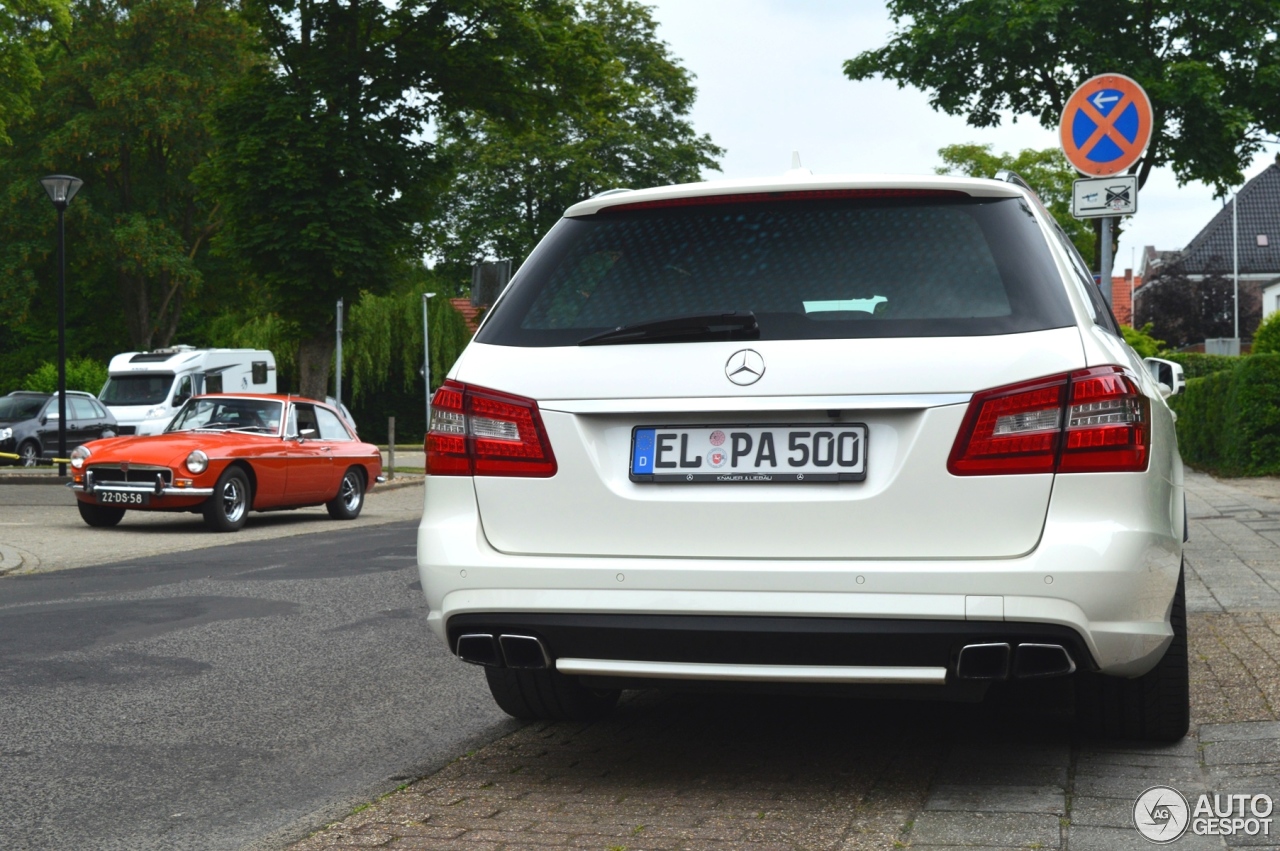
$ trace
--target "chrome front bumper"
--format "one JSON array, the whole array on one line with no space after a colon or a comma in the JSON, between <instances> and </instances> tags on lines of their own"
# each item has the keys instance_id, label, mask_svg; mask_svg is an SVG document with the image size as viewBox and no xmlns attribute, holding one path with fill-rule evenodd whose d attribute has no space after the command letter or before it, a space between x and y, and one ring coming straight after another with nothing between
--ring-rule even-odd
<instances>
[{"instance_id":1,"label":"chrome front bumper","mask_svg":"<svg viewBox=\"0 0 1280 851\"><path fill-rule=\"evenodd\" d=\"M159 482L154 485L143 483L104 483L87 486L73 482L66 485L74 491L90 494L101 492L126 493L147 493L155 496L206 497L211 496L214 492L214 488L183 488L167 487Z\"/></svg>"}]
</instances>

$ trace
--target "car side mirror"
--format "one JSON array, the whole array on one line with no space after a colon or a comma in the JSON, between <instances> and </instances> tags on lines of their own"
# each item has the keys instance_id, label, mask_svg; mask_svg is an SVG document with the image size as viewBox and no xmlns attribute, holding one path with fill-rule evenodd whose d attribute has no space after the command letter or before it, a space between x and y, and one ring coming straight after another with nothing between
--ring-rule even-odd
<instances>
[{"instance_id":1,"label":"car side mirror","mask_svg":"<svg viewBox=\"0 0 1280 851\"><path fill-rule=\"evenodd\" d=\"M53 420L59 420L59 414L55 411L46 414L42 417L41 422L43 424L47 424L48 421Z\"/></svg>"},{"instance_id":2,"label":"car side mirror","mask_svg":"<svg viewBox=\"0 0 1280 851\"><path fill-rule=\"evenodd\" d=\"M1162 397L1166 399L1175 393L1175 390L1167 384L1163 382L1158 382L1157 387Z\"/></svg>"},{"instance_id":3,"label":"car side mirror","mask_svg":"<svg viewBox=\"0 0 1280 851\"><path fill-rule=\"evenodd\" d=\"M318 431L314 429L305 428L300 430L299 435L299 439L314 439L318 437Z\"/></svg>"}]
</instances>

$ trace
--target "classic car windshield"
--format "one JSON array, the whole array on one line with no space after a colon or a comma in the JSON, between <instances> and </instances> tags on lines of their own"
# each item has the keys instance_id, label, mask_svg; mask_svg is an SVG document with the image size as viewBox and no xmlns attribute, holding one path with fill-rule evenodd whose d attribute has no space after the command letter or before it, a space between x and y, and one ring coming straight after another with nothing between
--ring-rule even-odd
<instances>
[{"instance_id":1,"label":"classic car windshield","mask_svg":"<svg viewBox=\"0 0 1280 851\"><path fill-rule=\"evenodd\" d=\"M279 401L267 399L227 397L197 397L188 401L167 428L165 432L173 432L193 430L235 430L274 435L278 434L284 405Z\"/></svg>"}]
</instances>

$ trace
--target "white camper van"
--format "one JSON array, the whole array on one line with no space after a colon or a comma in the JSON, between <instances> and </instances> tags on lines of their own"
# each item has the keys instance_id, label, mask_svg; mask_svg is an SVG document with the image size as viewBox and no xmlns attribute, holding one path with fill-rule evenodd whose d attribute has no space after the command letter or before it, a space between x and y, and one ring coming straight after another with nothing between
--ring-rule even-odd
<instances>
[{"instance_id":1,"label":"white camper van","mask_svg":"<svg viewBox=\"0 0 1280 851\"><path fill-rule=\"evenodd\" d=\"M163 430L181 405L193 395L203 393L234 392L275 393L277 388L276 362L272 353L264 350L240 349L196 349L190 346L179 345L147 352L129 352L114 356L109 365L109 378L99 395L99 400L110 408L120 426L117 430L120 434L155 435Z\"/></svg>"}]
</instances>

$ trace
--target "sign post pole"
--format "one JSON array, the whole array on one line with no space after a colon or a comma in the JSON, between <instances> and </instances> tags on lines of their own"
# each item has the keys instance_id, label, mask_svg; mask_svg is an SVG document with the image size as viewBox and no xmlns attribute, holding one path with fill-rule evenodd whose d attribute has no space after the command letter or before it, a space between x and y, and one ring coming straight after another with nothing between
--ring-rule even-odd
<instances>
[{"instance_id":1,"label":"sign post pole","mask_svg":"<svg viewBox=\"0 0 1280 851\"><path fill-rule=\"evenodd\" d=\"M335 394L337 402L341 407L342 399L343 351L342 347L343 327L343 299L338 299L336 307L336 361Z\"/></svg>"},{"instance_id":2,"label":"sign post pole","mask_svg":"<svg viewBox=\"0 0 1280 851\"><path fill-rule=\"evenodd\" d=\"M1154 122L1150 99L1138 83L1122 74L1107 73L1095 76L1081 84L1067 100L1059 125L1060 142L1065 158L1087 179L1075 181L1072 214L1078 218L1101 218L1099 283L1107 306L1113 307L1112 276L1114 261L1114 229L1117 216L1137 213L1137 177L1125 173L1143 157L1152 137Z\"/></svg>"},{"instance_id":3,"label":"sign post pole","mask_svg":"<svg viewBox=\"0 0 1280 851\"><path fill-rule=\"evenodd\" d=\"M1112 287L1113 253L1113 229L1114 217L1108 216L1101 219L1101 229L1102 235L1100 271L1100 284L1104 298L1109 308L1114 308Z\"/></svg>"},{"instance_id":4,"label":"sign post pole","mask_svg":"<svg viewBox=\"0 0 1280 851\"><path fill-rule=\"evenodd\" d=\"M429 327L428 300L436 294L423 292L422 297L424 345L424 383L426 403L425 409L426 421L424 433L429 432L431 427L431 374L429 340Z\"/></svg>"}]
</instances>

